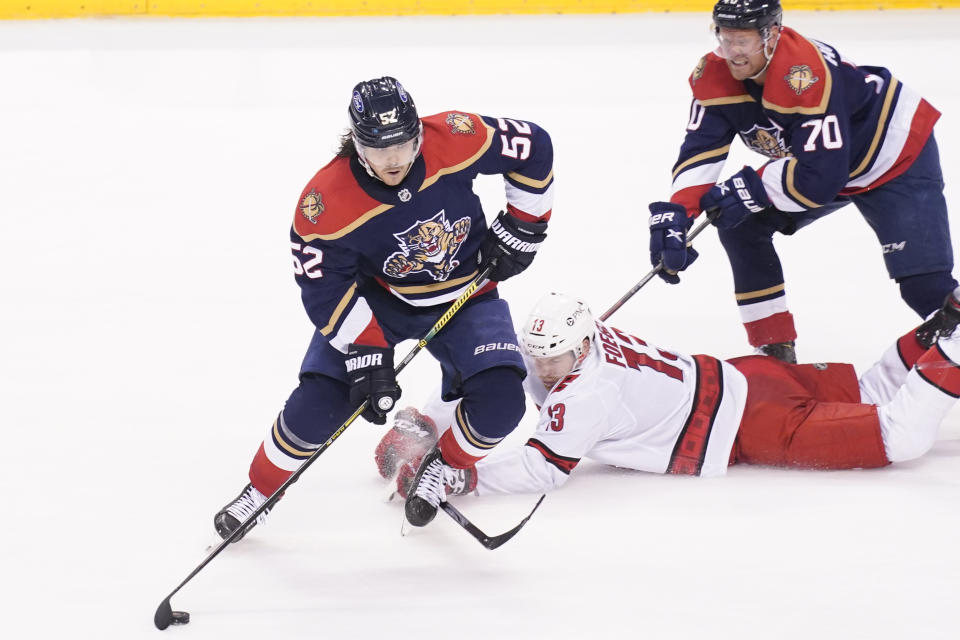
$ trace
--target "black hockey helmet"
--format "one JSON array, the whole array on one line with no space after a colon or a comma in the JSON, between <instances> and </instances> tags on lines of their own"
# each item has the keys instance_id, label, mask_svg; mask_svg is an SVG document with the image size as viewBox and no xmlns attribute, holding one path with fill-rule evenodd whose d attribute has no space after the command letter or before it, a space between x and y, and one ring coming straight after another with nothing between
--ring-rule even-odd
<instances>
[{"instance_id":1,"label":"black hockey helmet","mask_svg":"<svg viewBox=\"0 0 960 640\"><path fill-rule=\"evenodd\" d=\"M753 29L759 31L763 34L772 26L782 26L782 8L779 0L718 0L713 9L713 19L715 28L746 29Z\"/></svg>"},{"instance_id":2,"label":"black hockey helmet","mask_svg":"<svg viewBox=\"0 0 960 640\"><path fill-rule=\"evenodd\" d=\"M354 88L349 109L352 130L357 142L367 147L380 148L402 143L419 136L421 128L420 122L413 99L394 77L385 76L358 83Z\"/></svg>"}]
</instances>

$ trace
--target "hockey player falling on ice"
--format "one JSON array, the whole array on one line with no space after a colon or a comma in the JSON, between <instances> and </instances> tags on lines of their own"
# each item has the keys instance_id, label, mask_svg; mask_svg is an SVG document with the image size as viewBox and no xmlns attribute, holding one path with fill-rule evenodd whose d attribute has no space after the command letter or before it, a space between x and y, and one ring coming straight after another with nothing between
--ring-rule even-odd
<instances>
[{"instance_id":1,"label":"hockey player falling on ice","mask_svg":"<svg viewBox=\"0 0 960 640\"><path fill-rule=\"evenodd\" d=\"M536 433L521 447L493 455L467 470L448 469L433 482L431 499L438 504L450 494L543 492L561 486L582 458L648 472L710 476L724 474L729 465L744 463L808 469L872 468L920 457L932 447L940 422L960 394L960 333L952 335L960 319L960 288L927 323L901 337L859 381L851 364L791 364L759 354L724 361L707 355L688 355L656 347L635 336L595 320L583 302L560 294L549 294L534 307L518 337L532 373L525 384L540 410ZM382 476L399 467L398 491L403 494L417 462L404 462L427 449L444 408L435 403L422 414L411 408L398 412L397 424L379 443L375 457Z\"/></svg>"},{"instance_id":2,"label":"hockey player falling on ice","mask_svg":"<svg viewBox=\"0 0 960 640\"><path fill-rule=\"evenodd\" d=\"M776 231L787 235L852 202L878 237L889 276L898 282L903 301L923 318L933 312L958 283L952 276L953 258L938 150L932 131L940 113L883 67L857 66L830 45L805 38L781 23L780 0L719 0L712 11L718 48L701 59L689 79L693 94L687 133L674 166L671 201L650 204L650 246L652 263L663 259L666 270L659 274L670 283L680 281L676 273L690 265L697 255L683 243L693 217L703 210L720 209L715 225L733 271L736 299L750 344L765 354L796 363L794 322L787 306L783 272L771 238ZM758 172L748 166L716 185L733 139L737 134L750 149L770 158Z\"/></svg>"},{"instance_id":3,"label":"hockey player falling on ice","mask_svg":"<svg viewBox=\"0 0 960 640\"><path fill-rule=\"evenodd\" d=\"M553 199L552 146L547 132L531 122L450 111L420 119L412 97L395 78L383 77L356 84L348 108L351 130L343 136L338 155L312 178L301 194L291 233L295 271L305 308L316 329L300 369L300 380L254 456L249 472L250 483L214 517L216 530L226 539L366 400L370 402L362 417L382 425L401 392L394 373L393 346L402 340L422 337L486 266L494 264L489 279L425 348L441 363L443 396L458 400L456 420L426 461L424 467L472 467L518 424L526 406L522 384L525 372L508 306L497 294L496 283L524 271L544 239ZM489 227L471 183L478 174L501 174L505 182L507 207ZM407 507L411 524L423 526L435 516L436 508L417 498L415 490Z\"/></svg>"}]
</instances>

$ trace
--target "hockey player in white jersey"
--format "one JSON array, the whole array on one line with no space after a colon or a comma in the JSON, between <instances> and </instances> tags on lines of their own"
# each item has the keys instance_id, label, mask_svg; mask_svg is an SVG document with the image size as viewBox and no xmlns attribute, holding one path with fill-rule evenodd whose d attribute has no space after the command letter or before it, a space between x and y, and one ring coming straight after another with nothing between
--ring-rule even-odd
<instances>
[{"instance_id":1,"label":"hockey player in white jersey","mask_svg":"<svg viewBox=\"0 0 960 640\"><path fill-rule=\"evenodd\" d=\"M582 458L653 473L722 475L731 464L744 463L811 469L871 468L920 457L933 445L939 424L960 393L960 334L951 337L960 319L960 289L956 290L926 323L902 336L859 381L851 364L793 365L759 355L725 361L705 355L685 355L660 348L596 320L582 301L551 293L537 304L518 335L530 372L525 387L540 409L536 433L521 447L490 456L469 469L438 468L434 484L420 482L418 494L435 505L451 494L543 492L561 486ZM384 478L398 468L398 490L403 496L425 450L452 421L447 407L437 400L420 411L410 408L401 413L404 420L384 436L374 456Z\"/></svg>"}]
</instances>

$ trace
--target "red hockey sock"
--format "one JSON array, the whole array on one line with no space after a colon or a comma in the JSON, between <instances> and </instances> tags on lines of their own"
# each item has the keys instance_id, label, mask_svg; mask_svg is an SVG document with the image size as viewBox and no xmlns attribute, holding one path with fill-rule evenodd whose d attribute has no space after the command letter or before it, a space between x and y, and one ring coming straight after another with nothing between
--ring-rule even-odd
<instances>
[{"instance_id":1,"label":"red hockey sock","mask_svg":"<svg viewBox=\"0 0 960 640\"><path fill-rule=\"evenodd\" d=\"M945 394L954 398L960 398L960 366L953 362L942 349L939 344L935 344L916 361L917 371L922 378Z\"/></svg>"},{"instance_id":2,"label":"red hockey sock","mask_svg":"<svg viewBox=\"0 0 960 640\"><path fill-rule=\"evenodd\" d=\"M744 323L750 345L756 347L769 344L794 341L797 337L792 314L787 311L783 311L755 321Z\"/></svg>"},{"instance_id":3,"label":"red hockey sock","mask_svg":"<svg viewBox=\"0 0 960 640\"><path fill-rule=\"evenodd\" d=\"M452 429L447 429L439 439L438 446L444 459L449 466L456 468L465 469L473 466L480 460L485 456L475 456L468 453L460 446L455 437Z\"/></svg>"},{"instance_id":4,"label":"red hockey sock","mask_svg":"<svg viewBox=\"0 0 960 640\"><path fill-rule=\"evenodd\" d=\"M266 496L270 496L292 475L292 471L287 471L276 466L267 457L262 443L251 464L249 472L249 478L254 488Z\"/></svg>"},{"instance_id":5,"label":"red hockey sock","mask_svg":"<svg viewBox=\"0 0 960 640\"><path fill-rule=\"evenodd\" d=\"M917 340L916 333L916 327L899 338L896 343L898 354L908 370L912 368L922 356L926 353L927 349Z\"/></svg>"}]
</instances>

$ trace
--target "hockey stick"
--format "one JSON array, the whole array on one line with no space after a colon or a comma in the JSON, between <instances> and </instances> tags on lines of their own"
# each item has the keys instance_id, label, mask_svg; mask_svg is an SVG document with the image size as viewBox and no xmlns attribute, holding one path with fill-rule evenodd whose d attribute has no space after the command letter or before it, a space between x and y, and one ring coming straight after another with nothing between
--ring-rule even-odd
<instances>
[{"instance_id":1,"label":"hockey stick","mask_svg":"<svg viewBox=\"0 0 960 640\"><path fill-rule=\"evenodd\" d=\"M543 494L528 515L517 525L508 531L502 534L494 536L489 536L477 527L458 510L449 503L445 501L440 503L440 507L445 512L487 549L494 550L512 538L529 520L547 495Z\"/></svg>"},{"instance_id":2,"label":"hockey stick","mask_svg":"<svg viewBox=\"0 0 960 640\"><path fill-rule=\"evenodd\" d=\"M605 321L614 313L621 308L624 304L656 275L664 268L662 258L654 268L648 273L610 308L600 316L600 321ZM687 245L689 246L693 239L719 215L720 209L712 209L707 212L704 220L687 235Z\"/></svg>"},{"instance_id":3,"label":"hockey stick","mask_svg":"<svg viewBox=\"0 0 960 640\"><path fill-rule=\"evenodd\" d=\"M173 596L218 555L245 530L247 523L253 521L276 503L290 485L294 484L306 470L368 407L369 400L365 400L329 438L261 505L255 510L174 589L160 604L155 613L154 622L157 629L164 630L171 624L184 624L189 622L189 614L182 611L173 612L170 601ZM493 262L479 274L436 322L430 330L395 368L395 376L399 374L410 362L450 320L479 288L487 278L494 267ZM466 528L466 524L456 521ZM464 517L463 522L470 524Z\"/></svg>"}]
</instances>

